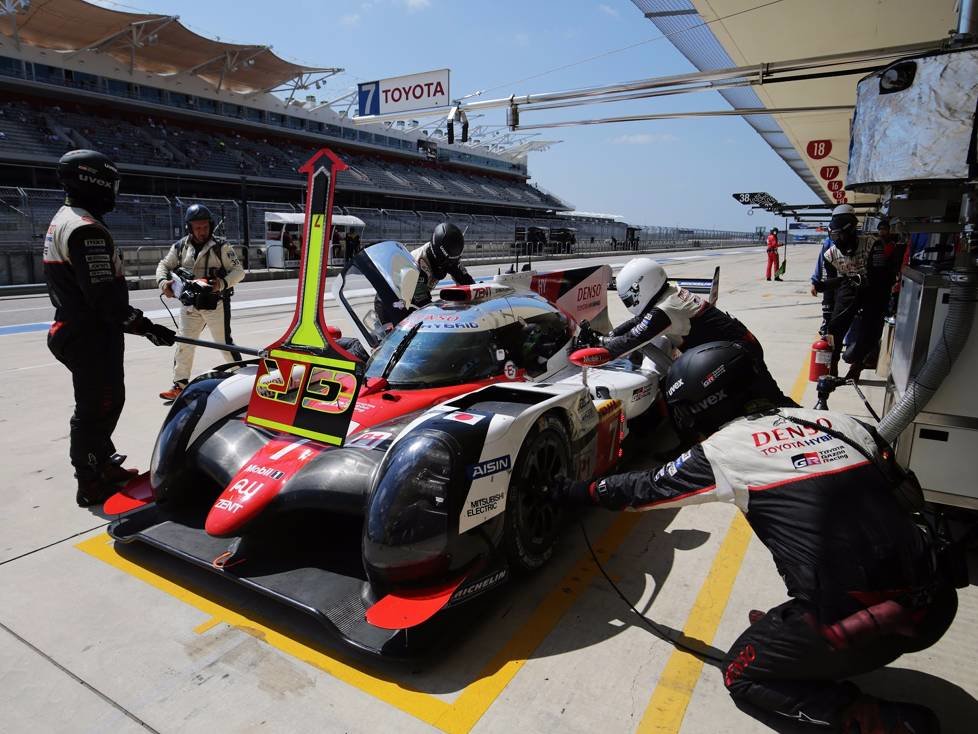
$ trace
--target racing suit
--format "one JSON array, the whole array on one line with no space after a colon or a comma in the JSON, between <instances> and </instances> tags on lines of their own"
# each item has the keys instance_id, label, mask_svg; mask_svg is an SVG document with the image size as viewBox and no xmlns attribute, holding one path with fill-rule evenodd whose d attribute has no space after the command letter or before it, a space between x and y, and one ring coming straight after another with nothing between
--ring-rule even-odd
<instances>
[{"instance_id":1,"label":"racing suit","mask_svg":"<svg viewBox=\"0 0 978 734\"><path fill-rule=\"evenodd\" d=\"M810 280L816 293L821 290L822 300L822 322L819 330L819 334L826 334L827 325L831 317L834 304L835 291L822 288L821 284L824 278L837 276L834 267L828 266L832 270L830 275L824 259L825 253L833 244L830 238L826 237L822 242L813 273Z\"/></svg>"},{"instance_id":2,"label":"racing suit","mask_svg":"<svg viewBox=\"0 0 978 734\"><path fill-rule=\"evenodd\" d=\"M792 417L833 428L876 458L880 453L869 429L845 414L801 409L785 409L779 412L736 419L673 461L656 470L619 474L590 486L591 498L609 509L648 510L723 500L739 507L759 539L772 554L790 598L753 623L730 648L722 669L727 689L736 701L805 722L842 728L846 708L860 695L857 686L842 680L885 666L903 653L927 648L940 638L953 621L958 601L952 584L936 573L930 538L898 502L882 472L849 444L828 434L793 422Z\"/></svg>"},{"instance_id":3,"label":"racing suit","mask_svg":"<svg viewBox=\"0 0 978 734\"><path fill-rule=\"evenodd\" d=\"M457 285L471 285L475 282L473 278L461 263L448 260L439 262L432 253L432 246L430 242L410 252L416 262L420 272L418 282L411 303L417 307L422 307L431 302L431 292L446 275L450 275Z\"/></svg>"},{"instance_id":4,"label":"racing suit","mask_svg":"<svg viewBox=\"0 0 978 734\"><path fill-rule=\"evenodd\" d=\"M104 223L83 207L64 205L54 216L45 237L43 265L50 298L55 308L55 319L48 332L47 343L51 353L71 371L75 402L74 412L70 420L69 456L79 480L97 480L101 468L116 451L111 437L121 414L125 400L124 375L124 332L132 330L143 318L141 312L129 305L121 258Z\"/></svg>"},{"instance_id":5,"label":"racing suit","mask_svg":"<svg viewBox=\"0 0 978 734\"><path fill-rule=\"evenodd\" d=\"M181 267L193 273L194 279L207 279L220 296L217 308L209 310L200 309L181 303L179 337L198 338L206 325L214 341L226 344L233 344L230 325L230 300L234 286L244 279L244 270L234 249L225 239L212 237L202 245L197 245L189 234L173 244L157 267L156 278L160 286L172 278L172 271ZM173 385L186 385L189 381L195 350L193 345L178 343L174 354ZM223 352L226 363L242 359L239 352Z\"/></svg>"},{"instance_id":6,"label":"racing suit","mask_svg":"<svg viewBox=\"0 0 978 734\"><path fill-rule=\"evenodd\" d=\"M658 335L665 334L674 346L682 351L712 341L735 341L744 344L758 363L759 371L755 394L779 406L791 406L795 405L780 389L764 363L763 348L755 336L737 319L721 311L707 301L672 283L667 283L659 297L651 301L645 312L621 324L599 340L600 345L616 357L647 345Z\"/></svg>"},{"instance_id":7,"label":"racing suit","mask_svg":"<svg viewBox=\"0 0 978 734\"><path fill-rule=\"evenodd\" d=\"M775 279L781 279L778 274L779 262L778 253L779 247L778 236L772 233L768 235L766 242L767 263L766 272L766 279L771 281L772 273L772 268Z\"/></svg>"},{"instance_id":8,"label":"racing suit","mask_svg":"<svg viewBox=\"0 0 978 734\"><path fill-rule=\"evenodd\" d=\"M859 320L850 336L844 359L858 371L879 346L885 313L897 272L895 250L891 243L889 249L883 241L860 237L858 245L852 253L843 254L835 244L828 248L823 255L825 270L821 286L825 291L834 291L833 307L826 328L833 341L833 353L830 374L837 375L844 341L857 316Z\"/></svg>"}]
</instances>

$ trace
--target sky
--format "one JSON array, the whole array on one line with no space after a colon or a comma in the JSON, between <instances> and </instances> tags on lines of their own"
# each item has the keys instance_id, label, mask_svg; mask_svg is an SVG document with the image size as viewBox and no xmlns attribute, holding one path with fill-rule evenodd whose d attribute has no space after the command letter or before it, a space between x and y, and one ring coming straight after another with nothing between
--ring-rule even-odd
<instances>
[{"instance_id":1,"label":"sky","mask_svg":"<svg viewBox=\"0 0 978 734\"><path fill-rule=\"evenodd\" d=\"M451 71L451 95L456 98L483 90L483 98L556 91L696 71L630 0L482 0L276 0L128 0L100 3L116 9L172 14L196 32L230 42L270 45L282 57L308 65L346 69L315 93L320 100L335 99L364 81L448 67ZM815 195L741 118L653 121L542 130L539 139L563 141L547 151L529 154L531 180L581 210L621 215L631 224L749 230L784 224L763 211L751 216L730 194L743 191L766 191L779 200L794 203L815 203ZM523 123L666 111L728 109L727 103L716 93L699 94L526 114ZM470 124L504 125L504 110L496 108ZM605 53L633 45L625 51Z\"/></svg>"}]
</instances>

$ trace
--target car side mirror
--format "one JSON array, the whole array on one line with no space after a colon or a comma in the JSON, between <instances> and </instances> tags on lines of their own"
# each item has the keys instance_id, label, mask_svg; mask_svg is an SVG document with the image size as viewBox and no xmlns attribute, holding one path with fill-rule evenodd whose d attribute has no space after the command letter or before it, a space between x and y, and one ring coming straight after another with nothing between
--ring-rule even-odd
<instances>
[{"instance_id":1,"label":"car side mirror","mask_svg":"<svg viewBox=\"0 0 978 734\"><path fill-rule=\"evenodd\" d=\"M571 363L583 367L596 367L601 366L609 362L612 358L610 353L606 348L600 347L588 347L590 348L579 349L571 353L570 358Z\"/></svg>"}]
</instances>

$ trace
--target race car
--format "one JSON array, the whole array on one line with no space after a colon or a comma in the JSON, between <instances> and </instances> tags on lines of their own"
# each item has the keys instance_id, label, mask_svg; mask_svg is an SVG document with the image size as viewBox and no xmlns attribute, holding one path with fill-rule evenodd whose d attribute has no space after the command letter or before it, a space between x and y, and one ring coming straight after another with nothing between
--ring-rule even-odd
<instances>
[{"instance_id":1,"label":"race car","mask_svg":"<svg viewBox=\"0 0 978 734\"><path fill-rule=\"evenodd\" d=\"M555 481L592 477L611 469L623 455L622 443L634 422L651 413L659 394L659 379L672 363L664 345L639 359L618 359L599 368L582 368L569 361L579 320L607 328L607 289L612 272L607 264L543 274L528 272L504 274L472 286L446 287L432 305L406 313L419 274L409 253L400 243L382 242L364 249L335 284L334 296L349 317L355 336L372 350L344 444L333 446L248 424L243 418L259 367L254 361L234 364L200 376L176 399L158 435L148 479L106 503L106 510L134 508L109 525L115 540L144 542L310 613L346 642L362 650L386 656L409 656L425 643L440 619L504 582L513 573L534 571L548 562L561 530L560 511L546 498Z\"/></svg>"}]
</instances>

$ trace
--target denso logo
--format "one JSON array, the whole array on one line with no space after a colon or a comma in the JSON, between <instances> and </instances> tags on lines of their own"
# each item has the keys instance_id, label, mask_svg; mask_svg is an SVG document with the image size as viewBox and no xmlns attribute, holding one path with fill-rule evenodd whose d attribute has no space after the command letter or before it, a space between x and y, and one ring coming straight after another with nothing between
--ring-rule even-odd
<instances>
[{"instance_id":1,"label":"denso logo","mask_svg":"<svg viewBox=\"0 0 978 734\"><path fill-rule=\"evenodd\" d=\"M470 473L471 478L475 479L491 475L500 472L509 470L511 466L511 460L509 455L504 456L488 460L472 466Z\"/></svg>"},{"instance_id":2,"label":"denso logo","mask_svg":"<svg viewBox=\"0 0 978 734\"><path fill-rule=\"evenodd\" d=\"M578 287L577 292L577 301L578 303L596 298L600 296L602 292L602 284L593 284L593 285Z\"/></svg>"},{"instance_id":3,"label":"denso logo","mask_svg":"<svg viewBox=\"0 0 978 734\"><path fill-rule=\"evenodd\" d=\"M792 439L805 438L821 433L816 429L804 426L791 425L783 428L774 428L769 431L761 431L752 434L755 447L759 448L773 442L780 442L791 441ZM831 422L826 418L819 417L815 422L820 425L830 428L832 427Z\"/></svg>"}]
</instances>

